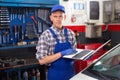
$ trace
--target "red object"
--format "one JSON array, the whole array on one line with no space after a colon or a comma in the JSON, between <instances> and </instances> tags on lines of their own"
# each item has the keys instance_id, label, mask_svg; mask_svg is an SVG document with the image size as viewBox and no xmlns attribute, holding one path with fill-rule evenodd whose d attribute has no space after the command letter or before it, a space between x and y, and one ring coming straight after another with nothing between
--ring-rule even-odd
<instances>
[{"instance_id":1,"label":"red object","mask_svg":"<svg viewBox=\"0 0 120 80\"><path fill-rule=\"evenodd\" d=\"M94 43L90 44L86 44L85 46L85 49L89 49L94 50L98 48L98 47L102 45L102 43Z\"/></svg>"},{"instance_id":2,"label":"red object","mask_svg":"<svg viewBox=\"0 0 120 80\"><path fill-rule=\"evenodd\" d=\"M31 19L33 19L33 20L37 25L37 21L33 15L32 14Z\"/></svg>"},{"instance_id":3,"label":"red object","mask_svg":"<svg viewBox=\"0 0 120 80\"><path fill-rule=\"evenodd\" d=\"M85 25L80 25L76 26L63 26L70 29L72 29L70 30L81 32L85 32Z\"/></svg>"},{"instance_id":4,"label":"red object","mask_svg":"<svg viewBox=\"0 0 120 80\"><path fill-rule=\"evenodd\" d=\"M95 50L103 44L101 43L96 43L92 44L89 44L85 45L85 49L88 49ZM92 61L98 58L99 57L103 54L103 48L99 50L88 60Z\"/></svg>"},{"instance_id":5,"label":"red object","mask_svg":"<svg viewBox=\"0 0 120 80\"><path fill-rule=\"evenodd\" d=\"M85 49L85 45L83 44L77 44L77 48L81 49Z\"/></svg>"},{"instance_id":6,"label":"red object","mask_svg":"<svg viewBox=\"0 0 120 80\"><path fill-rule=\"evenodd\" d=\"M74 31L78 30L76 31L80 32L85 32L86 25L76 25L70 26L72 25L66 25L68 26L63 26L70 29ZM109 24L107 31L120 31L120 24ZM107 26L103 24L101 25L102 27L102 31L104 31L106 27Z\"/></svg>"},{"instance_id":7,"label":"red object","mask_svg":"<svg viewBox=\"0 0 120 80\"><path fill-rule=\"evenodd\" d=\"M107 30L109 31L113 31L117 32L120 31L120 24L111 24L109 25ZM106 26L107 25L102 25L102 30L105 30Z\"/></svg>"},{"instance_id":8,"label":"red object","mask_svg":"<svg viewBox=\"0 0 120 80\"><path fill-rule=\"evenodd\" d=\"M77 73L78 73L82 70L87 67L87 61L80 60L76 60L74 64L76 74Z\"/></svg>"}]
</instances>

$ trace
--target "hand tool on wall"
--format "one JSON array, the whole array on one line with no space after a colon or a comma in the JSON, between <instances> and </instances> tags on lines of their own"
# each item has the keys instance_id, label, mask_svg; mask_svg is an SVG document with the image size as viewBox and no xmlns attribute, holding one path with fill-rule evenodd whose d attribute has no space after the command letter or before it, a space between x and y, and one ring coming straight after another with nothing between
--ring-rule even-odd
<instances>
[{"instance_id":1,"label":"hand tool on wall","mask_svg":"<svg viewBox=\"0 0 120 80\"><path fill-rule=\"evenodd\" d=\"M35 31L38 35L39 34L38 27L38 23L34 15L31 15L30 17L33 21L35 26L34 29L35 27Z\"/></svg>"},{"instance_id":2,"label":"hand tool on wall","mask_svg":"<svg viewBox=\"0 0 120 80\"><path fill-rule=\"evenodd\" d=\"M3 44L6 44L7 42L7 38L8 32L5 30L1 31L3 32Z\"/></svg>"},{"instance_id":3,"label":"hand tool on wall","mask_svg":"<svg viewBox=\"0 0 120 80\"><path fill-rule=\"evenodd\" d=\"M0 44L1 46L3 42L2 35L2 30L0 30Z\"/></svg>"},{"instance_id":4,"label":"hand tool on wall","mask_svg":"<svg viewBox=\"0 0 120 80\"><path fill-rule=\"evenodd\" d=\"M31 12L31 13L26 14L25 21L25 29L24 27L25 40L34 40L38 39L38 34L37 31L38 33L37 29L38 31L37 26L36 22L37 24L37 22L34 16L34 13Z\"/></svg>"},{"instance_id":5,"label":"hand tool on wall","mask_svg":"<svg viewBox=\"0 0 120 80\"><path fill-rule=\"evenodd\" d=\"M15 19L11 21L10 26L10 28L11 40L13 44L18 44L16 43L20 40L22 40L23 33L22 32L22 28L23 24L22 21L21 21L17 18L15 18Z\"/></svg>"}]
</instances>

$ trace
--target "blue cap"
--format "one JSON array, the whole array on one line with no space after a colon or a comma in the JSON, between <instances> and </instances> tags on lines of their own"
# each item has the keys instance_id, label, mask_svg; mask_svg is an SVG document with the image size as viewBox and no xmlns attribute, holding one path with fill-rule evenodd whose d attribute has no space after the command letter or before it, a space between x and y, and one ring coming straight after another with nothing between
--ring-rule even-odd
<instances>
[{"instance_id":1,"label":"blue cap","mask_svg":"<svg viewBox=\"0 0 120 80\"><path fill-rule=\"evenodd\" d=\"M65 8L61 5L56 5L52 7L51 12L52 13L56 11L61 11L65 13Z\"/></svg>"}]
</instances>

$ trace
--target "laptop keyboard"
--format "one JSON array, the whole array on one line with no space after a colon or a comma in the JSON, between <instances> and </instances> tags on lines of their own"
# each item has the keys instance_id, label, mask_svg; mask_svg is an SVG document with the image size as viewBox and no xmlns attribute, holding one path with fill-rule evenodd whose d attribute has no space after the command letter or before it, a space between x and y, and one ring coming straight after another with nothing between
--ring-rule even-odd
<instances>
[{"instance_id":1,"label":"laptop keyboard","mask_svg":"<svg viewBox=\"0 0 120 80\"><path fill-rule=\"evenodd\" d=\"M80 58L84 56L90 52L90 50L84 50L74 56L72 57L75 58Z\"/></svg>"}]
</instances>

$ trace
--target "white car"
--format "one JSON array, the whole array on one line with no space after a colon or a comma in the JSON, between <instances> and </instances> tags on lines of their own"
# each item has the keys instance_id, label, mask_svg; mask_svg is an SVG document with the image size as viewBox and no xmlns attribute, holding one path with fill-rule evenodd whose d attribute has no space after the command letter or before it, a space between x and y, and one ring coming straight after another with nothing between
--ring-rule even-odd
<instances>
[{"instance_id":1,"label":"white car","mask_svg":"<svg viewBox=\"0 0 120 80\"><path fill-rule=\"evenodd\" d=\"M94 62L88 67L84 70L80 72L70 79L71 80L120 80L120 43L108 51Z\"/></svg>"}]
</instances>

